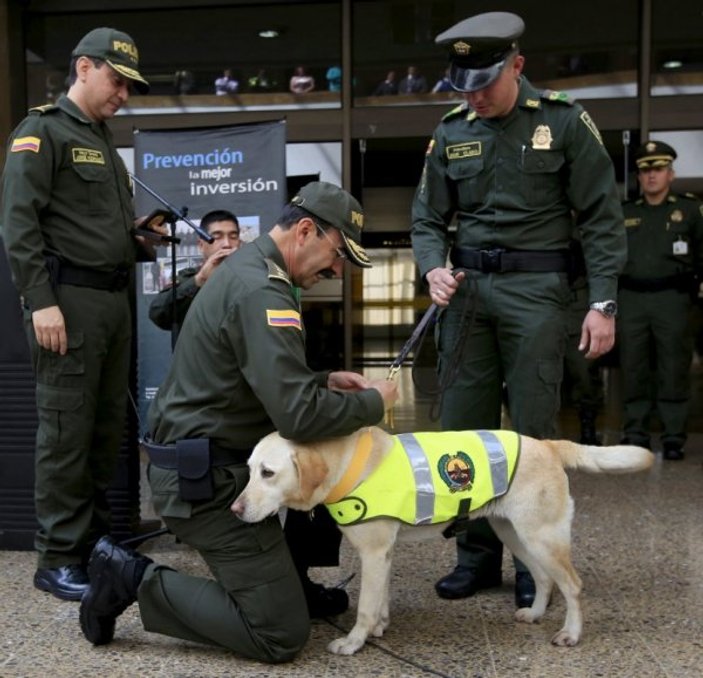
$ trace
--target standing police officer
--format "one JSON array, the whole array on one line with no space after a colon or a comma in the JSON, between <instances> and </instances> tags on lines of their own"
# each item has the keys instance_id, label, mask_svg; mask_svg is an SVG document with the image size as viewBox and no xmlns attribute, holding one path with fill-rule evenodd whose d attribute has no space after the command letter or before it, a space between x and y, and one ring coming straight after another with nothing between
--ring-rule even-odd
<instances>
[{"instance_id":1,"label":"standing police officer","mask_svg":"<svg viewBox=\"0 0 703 678\"><path fill-rule=\"evenodd\" d=\"M188 576L157 564L103 537L95 547L89 565L90 587L81 604L80 619L84 636L97 646L112 641L116 619L136 599L145 629L193 641L219 645L260 661L280 662L292 659L308 639L309 621L305 596L276 515L256 524L241 522L229 508L248 481L247 458L258 440L276 429L286 438L306 442L346 435L364 426L378 423L397 397L397 386L385 380L370 382L353 372L315 373L307 366L297 287L310 288L323 277L341 274L345 258L362 267L371 265L360 243L363 214L358 201L341 189L324 181L306 184L292 200L273 229L225 259L195 299L185 319L168 375L150 409L149 422L153 440L145 445L151 462L148 472L155 507L170 530L183 542L200 551L215 579ZM270 471L261 467L252 472L265 474Z\"/></svg>"},{"instance_id":2,"label":"standing police officer","mask_svg":"<svg viewBox=\"0 0 703 678\"><path fill-rule=\"evenodd\" d=\"M522 74L524 62L516 41L525 28L522 19L512 13L492 12L468 18L436 37L450 52L450 79L455 89L465 93L465 103L446 114L432 136L413 206L412 245L421 274L428 281L432 301L445 308L439 320L438 345L440 378L456 371L456 377L443 393L441 420L443 429L500 428L501 388L505 381L512 424L518 432L540 438L553 436L558 409L566 336L566 313L570 298L568 272L570 265L569 245L575 224L581 233L588 273L590 307L581 326L579 349L592 359L610 350L614 343L617 278L625 260L625 238L613 169L596 126L586 112L562 93L536 90ZM502 545L485 520L469 522L469 529L458 537L458 567L435 585L440 597L461 598L501 583ZM522 563L517 562L516 601L518 607L532 605L535 585ZM463 269L454 278L447 264L447 255L455 268ZM456 214L457 232L451 236L448 226ZM474 313L472 327L464 325Z\"/></svg>"},{"instance_id":3,"label":"standing police officer","mask_svg":"<svg viewBox=\"0 0 703 678\"><path fill-rule=\"evenodd\" d=\"M38 423L35 464L35 505L39 528L34 542L39 556L33 585L62 599L79 601L88 584L84 564L97 537L109 531L110 519L106 491L114 470L124 428L132 324L128 288L135 259L134 218L130 183L125 166L116 151L106 123L128 99L130 87L146 93L148 84L138 71L138 50L129 35L110 28L97 28L84 36L72 53L69 91L54 104L32 109L11 136L4 173L2 220L4 240L13 276L22 298L36 381Z\"/></svg>"},{"instance_id":4,"label":"standing police officer","mask_svg":"<svg viewBox=\"0 0 703 678\"><path fill-rule=\"evenodd\" d=\"M648 141L637 149L635 156L642 197L623 206L628 247L628 260L620 280L618 333L624 392L624 433L626 442L646 447L650 446L649 416L655 406L663 427L661 438L664 459L679 460L684 456L690 392L689 374L692 357L692 341L689 324L691 295L697 293L696 276L703 264L703 203L691 194L678 195L669 190L675 175L672 164L677 154L671 146L659 141ZM650 365L654 354L655 366Z\"/></svg>"}]
</instances>

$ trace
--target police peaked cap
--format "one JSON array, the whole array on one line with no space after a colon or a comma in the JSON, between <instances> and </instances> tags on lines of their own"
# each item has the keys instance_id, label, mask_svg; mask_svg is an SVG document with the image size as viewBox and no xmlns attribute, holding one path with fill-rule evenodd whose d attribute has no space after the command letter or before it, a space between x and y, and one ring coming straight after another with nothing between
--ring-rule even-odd
<instances>
[{"instance_id":1,"label":"police peaked cap","mask_svg":"<svg viewBox=\"0 0 703 678\"><path fill-rule=\"evenodd\" d=\"M490 85L499 75L508 57L518 51L517 39L523 34L525 26L523 20L515 14L508 12L488 12L468 18L456 24L436 37L435 42L448 48L450 61L450 83L455 90L463 92L472 92Z\"/></svg>"}]
</instances>

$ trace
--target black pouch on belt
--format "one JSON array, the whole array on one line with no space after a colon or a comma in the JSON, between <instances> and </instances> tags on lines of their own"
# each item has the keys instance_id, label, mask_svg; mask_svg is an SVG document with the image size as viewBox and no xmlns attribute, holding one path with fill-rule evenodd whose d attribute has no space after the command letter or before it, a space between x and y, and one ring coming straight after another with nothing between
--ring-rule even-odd
<instances>
[{"instance_id":1,"label":"black pouch on belt","mask_svg":"<svg viewBox=\"0 0 703 678\"><path fill-rule=\"evenodd\" d=\"M177 440L176 445L177 465L179 484L179 495L182 500L191 502L209 500L214 496L213 482L210 461L210 440L205 438Z\"/></svg>"}]
</instances>

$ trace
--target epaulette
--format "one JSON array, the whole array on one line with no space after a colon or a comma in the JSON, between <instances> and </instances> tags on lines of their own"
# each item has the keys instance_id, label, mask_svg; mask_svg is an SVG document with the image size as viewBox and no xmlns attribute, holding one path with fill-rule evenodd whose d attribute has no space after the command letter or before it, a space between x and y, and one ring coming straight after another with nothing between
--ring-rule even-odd
<instances>
[{"instance_id":1,"label":"epaulette","mask_svg":"<svg viewBox=\"0 0 703 678\"><path fill-rule=\"evenodd\" d=\"M686 192L679 195L682 197L688 199L697 201L701 201L701 198L697 195L693 193L689 192Z\"/></svg>"},{"instance_id":2,"label":"epaulette","mask_svg":"<svg viewBox=\"0 0 703 678\"><path fill-rule=\"evenodd\" d=\"M32 115L32 113L42 115L48 112L55 110L59 110L58 106L54 104L46 104L39 106L30 108L28 112Z\"/></svg>"},{"instance_id":3,"label":"epaulette","mask_svg":"<svg viewBox=\"0 0 703 678\"><path fill-rule=\"evenodd\" d=\"M275 279L280 280L290 285L291 281L287 272L271 259L266 257L264 260L268 268L268 279Z\"/></svg>"},{"instance_id":4,"label":"epaulette","mask_svg":"<svg viewBox=\"0 0 703 678\"><path fill-rule=\"evenodd\" d=\"M557 91L549 89L546 89L541 92L540 97L542 99L553 102L556 102L568 105L574 105L574 100L565 92L561 91Z\"/></svg>"},{"instance_id":5,"label":"epaulette","mask_svg":"<svg viewBox=\"0 0 703 678\"><path fill-rule=\"evenodd\" d=\"M463 103L458 105L445 114L442 118L442 122L459 116L468 110L467 104Z\"/></svg>"}]
</instances>

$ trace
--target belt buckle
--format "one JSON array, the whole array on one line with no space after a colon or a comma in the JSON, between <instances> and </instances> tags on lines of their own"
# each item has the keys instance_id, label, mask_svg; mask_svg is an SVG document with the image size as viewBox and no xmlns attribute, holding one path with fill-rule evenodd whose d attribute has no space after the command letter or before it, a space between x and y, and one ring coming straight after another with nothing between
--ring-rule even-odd
<instances>
[{"instance_id":1,"label":"belt buckle","mask_svg":"<svg viewBox=\"0 0 703 678\"><path fill-rule=\"evenodd\" d=\"M129 271L125 269L119 268L113 272L112 277L112 282L111 286L110 291L120 291L126 287L128 283L129 275Z\"/></svg>"},{"instance_id":2,"label":"belt buckle","mask_svg":"<svg viewBox=\"0 0 703 678\"><path fill-rule=\"evenodd\" d=\"M494 249L480 250L481 258L481 268L482 272L500 272L502 269L502 255L505 250L500 248L492 248Z\"/></svg>"}]
</instances>

